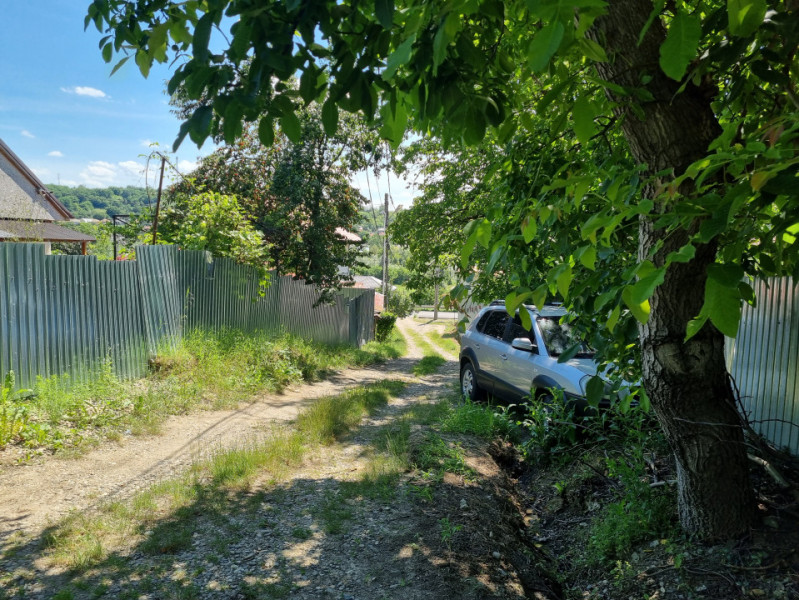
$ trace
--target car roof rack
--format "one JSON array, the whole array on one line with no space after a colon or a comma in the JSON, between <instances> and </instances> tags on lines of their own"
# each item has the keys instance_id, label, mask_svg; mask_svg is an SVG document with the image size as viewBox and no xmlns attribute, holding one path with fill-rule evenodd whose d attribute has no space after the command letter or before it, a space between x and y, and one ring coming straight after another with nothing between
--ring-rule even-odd
<instances>
[{"instance_id":1,"label":"car roof rack","mask_svg":"<svg viewBox=\"0 0 799 600\"><path fill-rule=\"evenodd\" d=\"M498 299L493 301L488 305L490 306L494 306L505 305L505 300Z\"/></svg>"}]
</instances>

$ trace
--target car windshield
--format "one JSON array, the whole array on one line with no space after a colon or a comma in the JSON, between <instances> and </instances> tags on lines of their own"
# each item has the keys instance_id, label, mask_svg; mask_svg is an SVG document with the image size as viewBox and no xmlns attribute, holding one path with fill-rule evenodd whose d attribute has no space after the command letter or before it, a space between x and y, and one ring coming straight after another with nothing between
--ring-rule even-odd
<instances>
[{"instance_id":1,"label":"car windshield","mask_svg":"<svg viewBox=\"0 0 799 600\"><path fill-rule=\"evenodd\" d=\"M559 356L577 343L581 344L575 358L592 358L595 352L588 345L578 338L569 323L560 324L560 317L539 317L538 322L548 353L552 356Z\"/></svg>"}]
</instances>

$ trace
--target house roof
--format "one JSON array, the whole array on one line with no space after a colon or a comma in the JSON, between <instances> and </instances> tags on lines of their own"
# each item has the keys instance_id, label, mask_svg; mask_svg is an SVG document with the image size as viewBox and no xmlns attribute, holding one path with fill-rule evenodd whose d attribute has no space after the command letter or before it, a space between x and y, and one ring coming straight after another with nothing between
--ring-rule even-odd
<instances>
[{"instance_id":1,"label":"house roof","mask_svg":"<svg viewBox=\"0 0 799 600\"><path fill-rule=\"evenodd\" d=\"M0 218L37 220L42 221L68 220L74 217L69 211L44 185L41 181L9 147L0 138Z\"/></svg>"},{"instance_id":2,"label":"house roof","mask_svg":"<svg viewBox=\"0 0 799 600\"><path fill-rule=\"evenodd\" d=\"M382 280L372 276L355 275L353 278L354 283L352 287L356 288L367 289L381 289L383 285Z\"/></svg>"},{"instance_id":3,"label":"house roof","mask_svg":"<svg viewBox=\"0 0 799 600\"><path fill-rule=\"evenodd\" d=\"M0 241L10 240L23 241L79 242L92 242L97 239L86 234L66 228L51 222L36 222L32 221L0 219Z\"/></svg>"}]
</instances>

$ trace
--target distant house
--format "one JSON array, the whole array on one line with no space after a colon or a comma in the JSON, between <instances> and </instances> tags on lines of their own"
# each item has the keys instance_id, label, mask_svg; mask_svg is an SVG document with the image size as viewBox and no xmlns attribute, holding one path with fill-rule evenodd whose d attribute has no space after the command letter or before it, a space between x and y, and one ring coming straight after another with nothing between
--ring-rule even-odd
<instances>
[{"instance_id":1,"label":"distant house","mask_svg":"<svg viewBox=\"0 0 799 600\"><path fill-rule=\"evenodd\" d=\"M69 221L74 217L67 209L44 185L38 178L0 138L0 242L24 242L34 241L45 242L48 254L51 242L77 242L81 244L82 253L86 255L87 243L95 241L94 237L57 225L56 221Z\"/></svg>"},{"instance_id":2,"label":"distant house","mask_svg":"<svg viewBox=\"0 0 799 600\"><path fill-rule=\"evenodd\" d=\"M375 312L383 312L384 308L385 299L384 295L377 290L382 290L383 286L382 280L376 277L363 275L356 275L352 277L354 281L351 287L362 289L375 289ZM396 286L391 286L391 290L396 289Z\"/></svg>"}]
</instances>

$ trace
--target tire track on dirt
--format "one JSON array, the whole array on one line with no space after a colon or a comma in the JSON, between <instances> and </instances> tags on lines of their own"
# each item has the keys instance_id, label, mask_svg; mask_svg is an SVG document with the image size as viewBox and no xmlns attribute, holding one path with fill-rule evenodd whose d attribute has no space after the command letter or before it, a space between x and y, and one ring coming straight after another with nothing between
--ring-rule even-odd
<instances>
[{"instance_id":1,"label":"tire track on dirt","mask_svg":"<svg viewBox=\"0 0 799 600\"><path fill-rule=\"evenodd\" d=\"M400 379L414 385L413 392L421 395L425 388L437 389L448 383L450 374L457 370L455 362L449 361L441 371L422 380L410 375L413 364L424 355L406 331L417 327L410 319L398 321L398 327L406 339L408 350L405 357L371 368L342 370L319 382L291 387L281 393L259 394L232 410L198 412L169 418L163 425L160 435L143 437L124 436L120 442L107 442L78 458L43 457L27 463L6 465L0 468L0 549L4 547L9 537L15 534L36 534L49 524L72 511L90 510L109 500L122 500L159 481L184 471L194 462L222 449L265 437L271 423L289 422L318 398L339 393L357 386L388 379Z\"/></svg>"}]
</instances>

